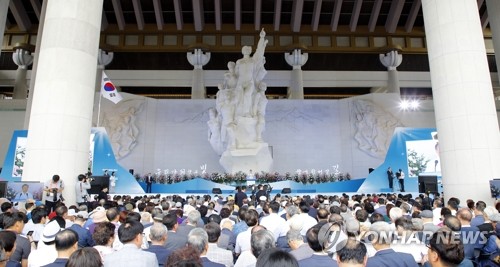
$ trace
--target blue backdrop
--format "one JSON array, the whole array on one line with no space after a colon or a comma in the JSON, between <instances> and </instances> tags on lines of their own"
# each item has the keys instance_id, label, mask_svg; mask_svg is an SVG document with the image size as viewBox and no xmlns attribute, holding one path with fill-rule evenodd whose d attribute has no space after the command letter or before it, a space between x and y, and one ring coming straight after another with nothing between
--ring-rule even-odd
<instances>
[{"instance_id":1,"label":"blue backdrop","mask_svg":"<svg viewBox=\"0 0 500 267\"><path fill-rule=\"evenodd\" d=\"M140 194L145 192L132 175L127 170L118 164L115 158L109 138L104 128L100 127L91 129L91 134L93 137L93 151L92 168L91 170L94 175L101 175L105 170L114 171L118 179L116 182L115 193L122 194ZM1 180L10 182L17 181L22 181L21 177L18 177L19 173L19 169L23 169L19 162L19 158L24 156L23 147L25 143L23 140L27 137L28 131L24 130L16 130L13 134L0 176ZM16 156L18 160L16 164ZM75 173L75 177L79 174ZM16 153L16 146L17 148L17 156Z\"/></svg>"},{"instance_id":2,"label":"blue backdrop","mask_svg":"<svg viewBox=\"0 0 500 267\"><path fill-rule=\"evenodd\" d=\"M396 128L393 135L385 160L385 161L372 172L368 176L364 183L361 186L358 191L360 193L386 192L390 192L387 175L387 170L390 166L395 174L398 169L402 169L406 174L405 183L405 192L418 192L418 177L414 176L410 178L410 173L408 167L408 156L407 141L432 140L432 133L436 132L436 128ZM398 189L397 180L394 180L394 187ZM440 174L432 173L438 176L438 180L440 178Z\"/></svg>"}]
</instances>

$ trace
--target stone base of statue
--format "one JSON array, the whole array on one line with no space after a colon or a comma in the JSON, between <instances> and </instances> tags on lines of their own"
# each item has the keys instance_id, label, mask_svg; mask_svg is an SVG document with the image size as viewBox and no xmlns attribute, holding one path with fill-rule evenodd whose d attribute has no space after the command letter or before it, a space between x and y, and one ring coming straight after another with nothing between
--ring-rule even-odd
<instances>
[{"instance_id":1,"label":"stone base of statue","mask_svg":"<svg viewBox=\"0 0 500 267\"><path fill-rule=\"evenodd\" d=\"M231 173L235 173L241 171L247 173L251 170L255 173L263 171L268 172L272 170L273 160L267 143L255 143L256 146L242 149L226 150L222 155L219 162L224 168L226 172Z\"/></svg>"}]
</instances>

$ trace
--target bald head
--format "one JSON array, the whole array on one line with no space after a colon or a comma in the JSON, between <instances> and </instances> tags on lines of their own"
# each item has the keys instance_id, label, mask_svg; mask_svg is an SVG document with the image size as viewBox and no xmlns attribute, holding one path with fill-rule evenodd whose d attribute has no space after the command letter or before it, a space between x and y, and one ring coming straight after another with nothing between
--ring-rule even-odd
<instances>
[{"instance_id":1,"label":"bald head","mask_svg":"<svg viewBox=\"0 0 500 267\"><path fill-rule=\"evenodd\" d=\"M460 231L461 227L461 223L457 217L453 216L448 216L444 221L444 225L450 229L450 230L455 231Z\"/></svg>"},{"instance_id":2,"label":"bald head","mask_svg":"<svg viewBox=\"0 0 500 267\"><path fill-rule=\"evenodd\" d=\"M472 219L472 214L470 210L468 209L463 208L458 211L456 215L459 220L463 222L468 222L470 223Z\"/></svg>"}]
</instances>

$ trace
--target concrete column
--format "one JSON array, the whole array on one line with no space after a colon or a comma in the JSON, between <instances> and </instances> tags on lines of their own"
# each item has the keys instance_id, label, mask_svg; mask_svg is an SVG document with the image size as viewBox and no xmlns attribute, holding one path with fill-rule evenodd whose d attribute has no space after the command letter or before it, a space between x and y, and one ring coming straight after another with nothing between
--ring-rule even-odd
<instances>
[{"instance_id":1,"label":"concrete column","mask_svg":"<svg viewBox=\"0 0 500 267\"><path fill-rule=\"evenodd\" d=\"M193 73L192 86L192 90L191 99L206 99L206 89L204 83L204 75L202 67L209 62L211 56L210 52L203 53L202 49L195 49L192 53L188 52L187 54L187 58L190 64L194 66Z\"/></svg>"},{"instance_id":2,"label":"concrete column","mask_svg":"<svg viewBox=\"0 0 500 267\"><path fill-rule=\"evenodd\" d=\"M9 7L9 4L10 0L0 0L0 55L1 53L1 49L3 45L3 41L5 30L7 20L7 16Z\"/></svg>"},{"instance_id":3,"label":"concrete column","mask_svg":"<svg viewBox=\"0 0 500 267\"><path fill-rule=\"evenodd\" d=\"M33 56L31 52L34 48L30 46L25 44L18 47L16 47L14 52L12 56L15 64L19 66L16 72L16 78L13 93L13 99L26 99L28 94L28 89L26 81L26 75L28 67L32 64L33 60Z\"/></svg>"},{"instance_id":4,"label":"concrete column","mask_svg":"<svg viewBox=\"0 0 500 267\"><path fill-rule=\"evenodd\" d=\"M422 6L423 10L434 102L437 129L439 135L441 163L445 198L458 197L464 204L466 199L483 200L492 205L488 180L500 177L500 145L499 126L493 97L491 81L483 38L483 34L475 0L422 0Z\"/></svg>"},{"instance_id":5,"label":"concrete column","mask_svg":"<svg viewBox=\"0 0 500 267\"><path fill-rule=\"evenodd\" d=\"M489 21L494 46L496 63L497 67L497 70L500 69L500 1L496 0L486 0L486 3ZM497 71L497 75L499 76L499 82L500 80L500 71Z\"/></svg>"},{"instance_id":6,"label":"concrete column","mask_svg":"<svg viewBox=\"0 0 500 267\"><path fill-rule=\"evenodd\" d=\"M35 49L33 64L28 94L28 97L26 109L24 121L24 129L28 129L30 120L31 109L33 101L34 90L36 81L36 77L38 66L38 60L40 52L40 48L43 35L43 30L45 23L45 17L47 6L48 1L43 1L41 10L39 23L38 27L36 44Z\"/></svg>"},{"instance_id":7,"label":"concrete column","mask_svg":"<svg viewBox=\"0 0 500 267\"><path fill-rule=\"evenodd\" d=\"M75 183L77 175L87 171L89 148L89 141L94 93L96 68L103 4L103 0L49 0L47 6L43 36L40 49L39 62L28 135L26 159L23 175L23 181L46 181L56 174L60 175L65 184L65 190L63 194L68 204L75 204Z\"/></svg>"},{"instance_id":8,"label":"concrete column","mask_svg":"<svg viewBox=\"0 0 500 267\"><path fill-rule=\"evenodd\" d=\"M302 54L301 49L294 49L293 53L285 53L285 59L288 64L293 67L291 76L291 80L288 94L290 99L304 99L303 78L303 74L301 68L308 60L308 53Z\"/></svg>"},{"instance_id":9,"label":"concrete column","mask_svg":"<svg viewBox=\"0 0 500 267\"><path fill-rule=\"evenodd\" d=\"M402 55L398 54L398 51L393 50L381 55L380 53L379 58L382 64L387 68L388 72L388 78L387 93L396 93L400 96L400 90L398 74L397 67L401 64L402 60Z\"/></svg>"}]
</instances>

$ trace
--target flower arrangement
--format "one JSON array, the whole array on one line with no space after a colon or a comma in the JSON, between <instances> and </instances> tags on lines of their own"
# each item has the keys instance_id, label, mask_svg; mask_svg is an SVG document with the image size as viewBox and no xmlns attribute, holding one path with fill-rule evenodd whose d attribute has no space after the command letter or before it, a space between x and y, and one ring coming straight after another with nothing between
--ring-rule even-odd
<instances>
[{"instance_id":1,"label":"flower arrangement","mask_svg":"<svg viewBox=\"0 0 500 267\"><path fill-rule=\"evenodd\" d=\"M333 171L327 170L302 170L298 169L295 173L285 172L287 173L269 172L259 172L254 174L257 183L270 183L282 181L293 181L305 184L315 184L351 180L351 175L348 173L343 173L338 170L338 165L334 167ZM196 178L200 178L217 183L234 184L244 183L247 179L248 174L244 172L240 171L236 173L223 173L215 172L209 173L204 170L200 173L197 171L187 170L183 169L179 171L175 170L174 171L166 170L162 171L158 169L157 172L152 175L155 183L162 184L171 184L194 179ZM145 181L145 176L136 173L135 176L136 180L143 182Z\"/></svg>"}]
</instances>

